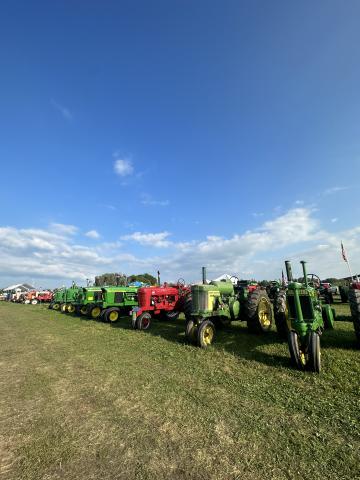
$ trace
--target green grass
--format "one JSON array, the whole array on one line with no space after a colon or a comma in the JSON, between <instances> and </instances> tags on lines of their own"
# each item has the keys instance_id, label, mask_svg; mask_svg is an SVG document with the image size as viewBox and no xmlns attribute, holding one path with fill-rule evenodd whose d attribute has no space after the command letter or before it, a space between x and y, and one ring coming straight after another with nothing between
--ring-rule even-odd
<instances>
[{"instance_id":1,"label":"green grass","mask_svg":"<svg viewBox=\"0 0 360 480\"><path fill-rule=\"evenodd\" d=\"M290 367L287 344L279 342L275 333L261 336L250 335L244 325L236 323L219 333L214 346L205 351L185 344L183 321L154 323L150 332L131 331L128 319L123 319L116 327L48 311L44 306L17 305L0 302L0 381L0 460L0 479L28 480L193 479L236 480L259 479L359 479L360 443L359 416L360 352L356 345L352 324L348 321L337 322L335 331L326 332L322 338L323 371L320 375L299 372ZM348 306L337 307L345 317L349 313Z\"/></svg>"}]
</instances>

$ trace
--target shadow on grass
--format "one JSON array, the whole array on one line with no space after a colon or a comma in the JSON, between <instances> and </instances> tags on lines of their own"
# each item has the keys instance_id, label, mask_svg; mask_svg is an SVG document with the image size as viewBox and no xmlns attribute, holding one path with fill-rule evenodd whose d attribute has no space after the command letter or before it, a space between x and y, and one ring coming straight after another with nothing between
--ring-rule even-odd
<instances>
[{"instance_id":1,"label":"shadow on grass","mask_svg":"<svg viewBox=\"0 0 360 480\"><path fill-rule=\"evenodd\" d=\"M342 330L336 329L336 323L334 330L329 330L324 332L321 338L321 347L326 349L327 348L331 348L351 350L358 349L359 347L357 344L354 329L348 330Z\"/></svg>"}]
</instances>

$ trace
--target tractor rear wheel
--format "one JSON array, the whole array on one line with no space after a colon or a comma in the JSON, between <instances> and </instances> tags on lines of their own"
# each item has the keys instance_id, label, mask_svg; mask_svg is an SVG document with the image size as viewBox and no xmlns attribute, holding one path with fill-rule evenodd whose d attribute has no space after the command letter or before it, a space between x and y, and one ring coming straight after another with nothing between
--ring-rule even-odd
<instances>
[{"instance_id":1,"label":"tractor rear wheel","mask_svg":"<svg viewBox=\"0 0 360 480\"><path fill-rule=\"evenodd\" d=\"M316 373L320 373L321 369L321 361L320 340L320 336L317 332L311 331L309 336L308 345L308 359L307 368L311 371Z\"/></svg>"},{"instance_id":2,"label":"tractor rear wheel","mask_svg":"<svg viewBox=\"0 0 360 480\"><path fill-rule=\"evenodd\" d=\"M197 333L197 342L198 346L202 348L206 348L211 345L215 337L215 327L213 323L209 320L205 320L199 325Z\"/></svg>"},{"instance_id":3,"label":"tractor rear wheel","mask_svg":"<svg viewBox=\"0 0 360 480\"><path fill-rule=\"evenodd\" d=\"M67 309L67 304L63 303L62 305L61 303L60 309L62 313L66 313Z\"/></svg>"},{"instance_id":4,"label":"tractor rear wheel","mask_svg":"<svg viewBox=\"0 0 360 480\"><path fill-rule=\"evenodd\" d=\"M273 314L272 309L271 302L267 294L265 289L258 288L251 293L249 293L246 304L245 309L246 316L248 329L252 332L256 333L260 333L267 332L271 329L273 318Z\"/></svg>"},{"instance_id":5,"label":"tractor rear wheel","mask_svg":"<svg viewBox=\"0 0 360 480\"><path fill-rule=\"evenodd\" d=\"M282 289L275 298L274 301L274 314L276 329L278 334L280 338L285 339L287 338L289 331L287 320L286 292Z\"/></svg>"},{"instance_id":6,"label":"tractor rear wheel","mask_svg":"<svg viewBox=\"0 0 360 480\"><path fill-rule=\"evenodd\" d=\"M101 313L101 308L99 306L95 305L89 310L88 311L88 315L93 319L98 319L100 317Z\"/></svg>"},{"instance_id":7,"label":"tractor rear wheel","mask_svg":"<svg viewBox=\"0 0 360 480\"><path fill-rule=\"evenodd\" d=\"M137 317L136 322L136 329L141 330L147 330L150 328L151 322L151 314L147 312L144 312Z\"/></svg>"},{"instance_id":8,"label":"tractor rear wheel","mask_svg":"<svg viewBox=\"0 0 360 480\"><path fill-rule=\"evenodd\" d=\"M193 319L188 319L186 323L185 330L185 336L187 340L191 343L196 343L197 337L197 326Z\"/></svg>"},{"instance_id":9,"label":"tractor rear wheel","mask_svg":"<svg viewBox=\"0 0 360 480\"><path fill-rule=\"evenodd\" d=\"M112 323L116 322L119 318L119 309L115 308L110 308L106 310L105 311L103 315L106 322Z\"/></svg>"},{"instance_id":10,"label":"tractor rear wheel","mask_svg":"<svg viewBox=\"0 0 360 480\"><path fill-rule=\"evenodd\" d=\"M288 343L291 360L291 362L296 368L300 370L304 370L306 365L306 354L305 350L301 344L298 334L293 330L288 333Z\"/></svg>"},{"instance_id":11,"label":"tractor rear wheel","mask_svg":"<svg viewBox=\"0 0 360 480\"><path fill-rule=\"evenodd\" d=\"M192 305L192 301L191 296L189 296L185 299L183 307L183 312L185 316L186 320L190 320L191 318Z\"/></svg>"},{"instance_id":12,"label":"tractor rear wheel","mask_svg":"<svg viewBox=\"0 0 360 480\"><path fill-rule=\"evenodd\" d=\"M350 290L349 288L349 299L351 314L355 332L356 337L359 344L360 346L360 290L351 288Z\"/></svg>"},{"instance_id":13,"label":"tractor rear wheel","mask_svg":"<svg viewBox=\"0 0 360 480\"><path fill-rule=\"evenodd\" d=\"M70 304L67 309L67 312L71 314L73 314L75 311L75 306L71 304Z\"/></svg>"}]
</instances>

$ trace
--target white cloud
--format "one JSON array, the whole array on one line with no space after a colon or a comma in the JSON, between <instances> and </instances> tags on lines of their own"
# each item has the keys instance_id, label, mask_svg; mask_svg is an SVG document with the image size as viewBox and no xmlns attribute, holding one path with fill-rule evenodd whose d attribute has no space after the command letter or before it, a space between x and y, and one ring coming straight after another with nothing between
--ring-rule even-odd
<instances>
[{"instance_id":1,"label":"white cloud","mask_svg":"<svg viewBox=\"0 0 360 480\"><path fill-rule=\"evenodd\" d=\"M128 176L133 174L134 170L134 168L130 159L124 158L115 158L114 165L114 170L116 174L122 177Z\"/></svg>"},{"instance_id":2,"label":"white cloud","mask_svg":"<svg viewBox=\"0 0 360 480\"><path fill-rule=\"evenodd\" d=\"M339 219L335 217L331 219L331 221L332 223L336 223L338 220Z\"/></svg>"},{"instance_id":3,"label":"white cloud","mask_svg":"<svg viewBox=\"0 0 360 480\"><path fill-rule=\"evenodd\" d=\"M54 100L52 98L51 103L51 105L57 110L60 112L63 117L67 120L72 120L73 116L73 115L70 110L66 107L60 104Z\"/></svg>"},{"instance_id":4,"label":"white cloud","mask_svg":"<svg viewBox=\"0 0 360 480\"><path fill-rule=\"evenodd\" d=\"M350 229L335 233L322 229L315 210L307 208L295 208L264 222L259 228L237 233L229 237L210 235L203 239L184 242L171 241L169 231L153 233L136 232L125 236L119 241L97 243L91 247L75 243L72 229L62 228L55 231L53 225L46 229L20 229L13 227L0 227L0 275L1 283L17 283L37 279L43 286L46 279L50 287L74 281L84 281L106 271L122 271L128 274L142 272L154 273L159 269L164 280L175 280L182 275L187 281L195 281L200 279L202 265L208 266L208 278L214 278L223 273L236 274L244 278L271 279L280 277L284 259L292 259L295 277L300 273L299 259L308 260L310 270L324 278L331 276L347 276L347 266L341 257L340 242L343 241L354 272L360 273L360 225ZM153 255L153 248L139 256L131 252L134 247L133 242L148 247L157 247L158 255Z\"/></svg>"},{"instance_id":5,"label":"white cloud","mask_svg":"<svg viewBox=\"0 0 360 480\"><path fill-rule=\"evenodd\" d=\"M155 200L151 195L144 193L143 193L141 197L142 197L141 203L146 206L163 206L161 207L167 206L170 204L169 200Z\"/></svg>"},{"instance_id":6,"label":"white cloud","mask_svg":"<svg viewBox=\"0 0 360 480\"><path fill-rule=\"evenodd\" d=\"M76 226L67 224L55 223L51 223L50 226L51 230L60 234L67 235L74 235L78 232L78 228Z\"/></svg>"},{"instance_id":7,"label":"white cloud","mask_svg":"<svg viewBox=\"0 0 360 480\"><path fill-rule=\"evenodd\" d=\"M86 236L93 239L98 239L100 238L100 234L95 230L91 230L87 232L86 231L85 236Z\"/></svg>"},{"instance_id":8,"label":"white cloud","mask_svg":"<svg viewBox=\"0 0 360 480\"><path fill-rule=\"evenodd\" d=\"M333 186L335 187L327 188L328 189L324 190L323 195L328 196L326 195L331 195L342 191L347 190L351 187L348 186Z\"/></svg>"},{"instance_id":9,"label":"white cloud","mask_svg":"<svg viewBox=\"0 0 360 480\"><path fill-rule=\"evenodd\" d=\"M170 233L166 231L158 233L147 233L135 232L132 234L121 237L122 240L132 240L142 245L148 246L152 246L160 248L165 248L169 247L172 243L166 238L169 237Z\"/></svg>"}]
</instances>

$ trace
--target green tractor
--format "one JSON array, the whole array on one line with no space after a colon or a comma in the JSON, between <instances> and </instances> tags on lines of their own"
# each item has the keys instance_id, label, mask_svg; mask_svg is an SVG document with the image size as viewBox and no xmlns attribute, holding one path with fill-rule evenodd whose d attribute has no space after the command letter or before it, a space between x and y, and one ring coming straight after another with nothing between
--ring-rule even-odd
<instances>
[{"instance_id":1,"label":"green tractor","mask_svg":"<svg viewBox=\"0 0 360 480\"><path fill-rule=\"evenodd\" d=\"M63 304L65 295L65 288L60 288L55 291L53 297L52 302L50 303L48 308L57 311L61 309L61 305Z\"/></svg>"},{"instance_id":2,"label":"green tractor","mask_svg":"<svg viewBox=\"0 0 360 480\"><path fill-rule=\"evenodd\" d=\"M247 322L248 329L252 332L257 333L267 332L271 329L273 317L271 302L264 288L253 282L241 282L236 276L231 278L218 281L212 281L208 284L206 280L206 268L202 267L203 279L202 284L192 285L191 290L192 299L191 318L187 320L185 332L187 338L190 342L195 343L201 348L205 348L213 343L215 336L215 326L219 326L224 325L236 320L242 320Z\"/></svg>"},{"instance_id":3,"label":"green tractor","mask_svg":"<svg viewBox=\"0 0 360 480\"><path fill-rule=\"evenodd\" d=\"M60 311L63 313L73 313L75 312L75 308L74 304L76 300L78 294L82 289L82 287L79 287L73 282L72 286L64 289L63 297L62 302L60 305Z\"/></svg>"},{"instance_id":4,"label":"green tractor","mask_svg":"<svg viewBox=\"0 0 360 480\"><path fill-rule=\"evenodd\" d=\"M102 294L100 299L96 302L92 302L88 307L87 314L91 319L101 319L107 322L116 322L121 315L129 315L130 310L134 307L138 305L137 296L138 287L116 286L110 286L108 287L102 287L101 290Z\"/></svg>"},{"instance_id":5,"label":"green tractor","mask_svg":"<svg viewBox=\"0 0 360 480\"><path fill-rule=\"evenodd\" d=\"M79 289L79 290L75 296L72 305L74 312L81 315L88 315L89 313L94 307L99 305L102 301L102 292L101 287L84 287Z\"/></svg>"},{"instance_id":6,"label":"green tractor","mask_svg":"<svg viewBox=\"0 0 360 480\"><path fill-rule=\"evenodd\" d=\"M321 369L320 337L325 329L332 329L334 326L335 312L328 304L322 305L319 292L320 278L314 274L307 274L305 261L301 261L303 272L303 283L295 282L292 275L291 263L287 260L285 263L288 281L286 293L286 315L288 322L288 343L291 360L294 366L301 370L307 369L311 371L319 373Z\"/></svg>"}]
</instances>

